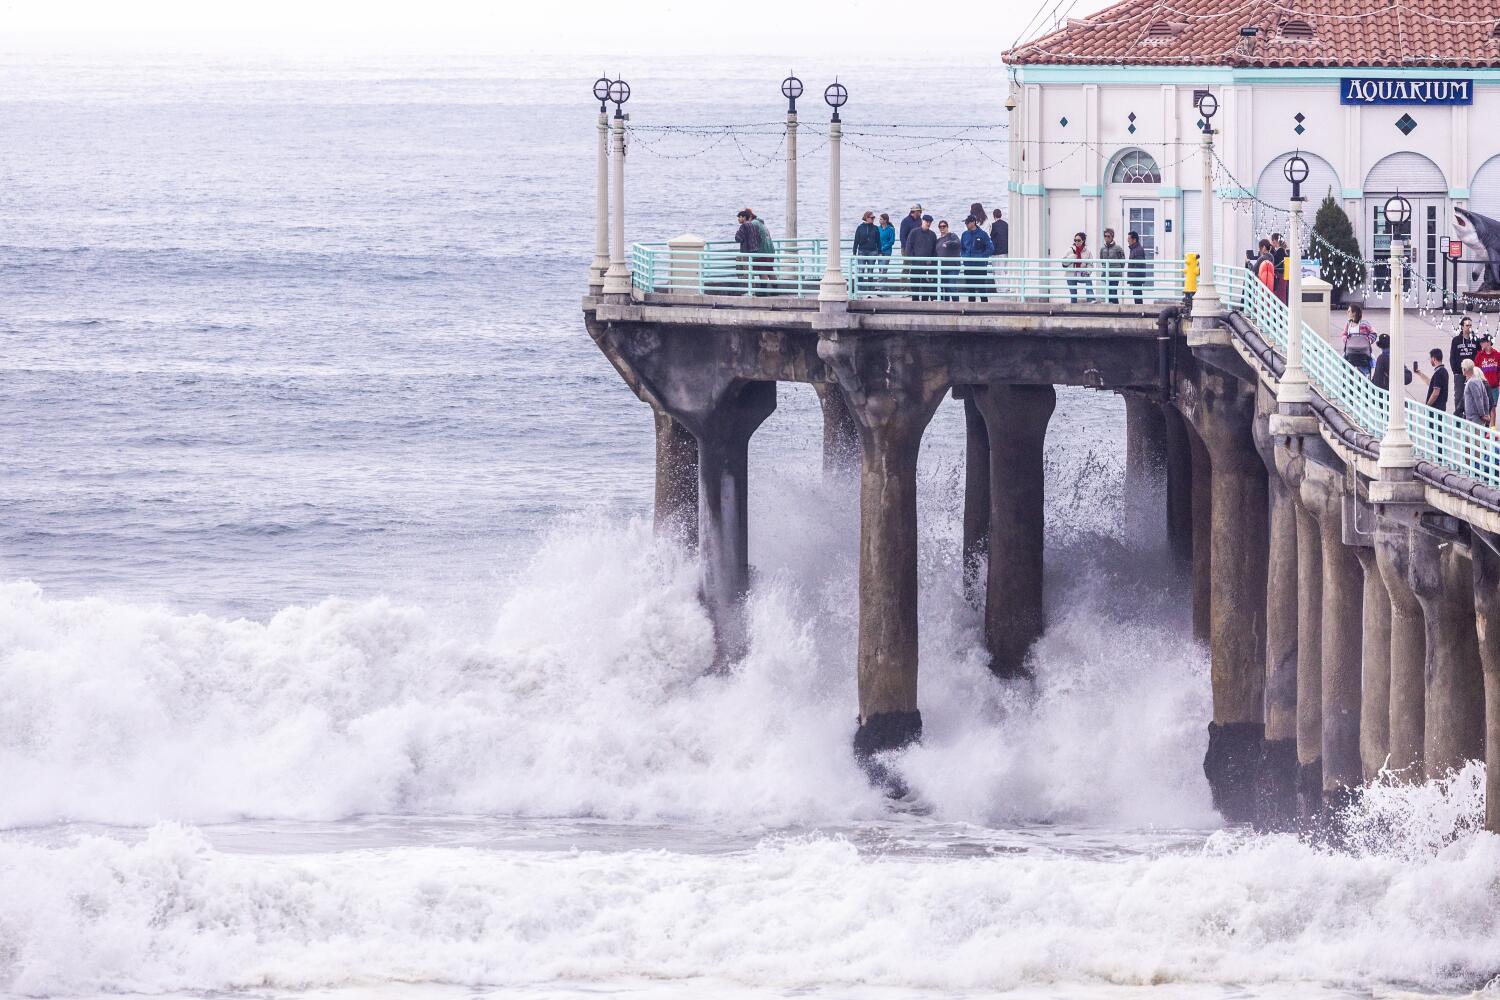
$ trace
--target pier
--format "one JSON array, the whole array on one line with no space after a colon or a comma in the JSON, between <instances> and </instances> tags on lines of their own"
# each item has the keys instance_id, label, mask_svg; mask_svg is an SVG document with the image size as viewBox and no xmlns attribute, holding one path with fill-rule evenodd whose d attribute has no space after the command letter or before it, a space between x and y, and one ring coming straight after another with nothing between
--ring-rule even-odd
<instances>
[{"instance_id":1,"label":"pier","mask_svg":"<svg viewBox=\"0 0 1500 1000\"><path fill-rule=\"evenodd\" d=\"M1286 304L1243 267L1215 262L1211 110L1204 108L1201 243L1190 257L1120 264L1118 302L1077 301L1063 260L1000 257L980 263L855 257L841 240L838 104L830 127L830 217L824 238L787 240L762 262L692 236L626 247L623 225L624 121L600 102L598 252L582 307L588 334L655 418L657 528L697 546L704 598L725 663L744 651L743 601L750 581L746 495L750 436L775 409L778 382L810 383L822 401L826 466L858 464L860 491L857 753L863 760L921 739L915 460L925 427L945 396L963 400L968 434L964 534L966 565L986 571L971 583L995 674L1024 676L1030 648L1045 630L1042 451L1059 384L1122 394L1126 401L1127 506L1157 522L1193 594L1195 630L1211 661L1213 704L1204 769L1217 807L1227 819L1277 825L1327 813L1386 768L1412 781L1439 777L1470 759L1488 759L1487 827L1500 831L1500 448L1487 430L1373 385L1305 322L1297 261ZM1392 299L1392 349L1402 357L1401 296ZM1303 202L1294 177L1291 245L1296 253ZM1398 238L1390 266L1403 268Z\"/></svg>"}]
</instances>

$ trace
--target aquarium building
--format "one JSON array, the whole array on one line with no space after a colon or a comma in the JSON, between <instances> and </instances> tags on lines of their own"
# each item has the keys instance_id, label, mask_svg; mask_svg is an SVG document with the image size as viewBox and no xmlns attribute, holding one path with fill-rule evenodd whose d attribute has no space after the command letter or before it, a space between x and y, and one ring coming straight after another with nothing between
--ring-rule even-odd
<instances>
[{"instance_id":1,"label":"aquarium building","mask_svg":"<svg viewBox=\"0 0 1500 1000\"><path fill-rule=\"evenodd\" d=\"M1454 206L1500 219L1500 5L1491 0L1128 0L1087 18L1073 20L1005 54L1011 81L1009 196L1013 255L1061 257L1076 231L1085 230L1095 250L1102 229L1135 230L1155 256L1178 257L1197 246L1203 188L1199 99L1209 89L1216 96L1214 177L1219 262L1240 260L1258 238L1285 226L1286 216L1258 203L1286 207L1291 193L1282 165L1296 151L1311 165L1304 188L1309 224L1319 202L1331 192L1353 221L1363 255L1378 261L1388 254L1382 205L1397 191L1413 202L1412 245L1417 267L1436 285L1454 225Z\"/></svg>"}]
</instances>

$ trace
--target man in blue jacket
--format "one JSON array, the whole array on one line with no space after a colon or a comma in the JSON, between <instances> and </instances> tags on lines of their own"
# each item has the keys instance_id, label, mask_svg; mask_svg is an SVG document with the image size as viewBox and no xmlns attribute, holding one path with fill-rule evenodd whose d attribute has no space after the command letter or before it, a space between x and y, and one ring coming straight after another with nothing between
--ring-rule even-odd
<instances>
[{"instance_id":1,"label":"man in blue jacket","mask_svg":"<svg viewBox=\"0 0 1500 1000\"><path fill-rule=\"evenodd\" d=\"M991 257L993 250L993 244L989 236L980 226L980 220L970 216L965 219L965 232L960 236L961 256L965 261L964 265L970 290L969 301L988 301L989 293L993 291L993 286L989 279Z\"/></svg>"}]
</instances>

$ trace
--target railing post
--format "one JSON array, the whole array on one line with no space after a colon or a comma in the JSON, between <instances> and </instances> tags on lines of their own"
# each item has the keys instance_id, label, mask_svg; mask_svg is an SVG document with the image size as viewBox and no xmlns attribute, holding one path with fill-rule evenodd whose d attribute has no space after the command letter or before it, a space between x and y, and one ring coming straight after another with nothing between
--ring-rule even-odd
<instances>
[{"instance_id":1,"label":"railing post","mask_svg":"<svg viewBox=\"0 0 1500 1000\"><path fill-rule=\"evenodd\" d=\"M606 105L601 101L597 122L596 197L596 253L590 269L588 282L590 289L597 291L602 288L609 265L609 200L608 189L609 179L608 166L609 120Z\"/></svg>"},{"instance_id":2,"label":"railing post","mask_svg":"<svg viewBox=\"0 0 1500 1000\"><path fill-rule=\"evenodd\" d=\"M607 295L629 295L631 291L631 282L625 254L624 225L624 207L625 119L621 109L630 92L626 86L622 96L618 96L621 92L615 89L624 86L623 81L616 81L612 86L612 99L617 104L613 119L613 191L613 224L611 253L609 265L604 277L603 293Z\"/></svg>"},{"instance_id":3,"label":"railing post","mask_svg":"<svg viewBox=\"0 0 1500 1000\"><path fill-rule=\"evenodd\" d=\"M829 218L825 269L819 289L819 300L825 302L845 302L848 298L848 290L841 268L840 218L841 164L840 160L841 124L839 109L847 98L847 93L837 81L825 91L825 99L833 109L829 134Z\"/></svg>"},{"instance_id":4,"label":"railing post","mask_svg":"<svg viewBox=\"0 0 1500 1000\"><path fill-rule=\"evenodd\" d=\"M703 274L706 242L700 237L692 234L683 234L667 242L668 258L667 292L678 294L703 294L704 289Z\"/></svg>"},{"instance_id":5,"label":"railing post","mask_svg":"<svg viewBox=\"0 0 1500 1000\"><path fill-rule=\"evenodd\" d=\"M1303 353L1302 250L1303 198L1295 195L1291 201L1289 218L1290 270L1288 277L1288 331L1287 364L1279 383L1277 403L1296 404L1311 404L1312 398L1308 377L1303 364Z\"/></svg>"}]
</instances>

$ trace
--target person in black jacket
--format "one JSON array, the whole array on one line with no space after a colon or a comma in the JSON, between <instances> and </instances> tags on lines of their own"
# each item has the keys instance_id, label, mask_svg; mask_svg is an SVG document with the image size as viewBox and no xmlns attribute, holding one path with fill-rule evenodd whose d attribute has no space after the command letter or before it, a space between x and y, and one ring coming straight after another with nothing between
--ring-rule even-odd
<instances>
[{"instance_id":1,"label":"person in black jacket","mask_svg":"<svg viewBox=\"0 0 1500 1000\"><path fill-rule=\"evenodd\" d=\"M1140 240L1138 232L1130 231L1127 235L1127 256L1131 262L1128 266L1128 283L1136 304L1144 304L1145 289L1152 279L1152 269L1147 252Z\"/></svg>"},{"instance_id":2,"label":"person in black jacket","mask_svg":"<svg viewBox=\"0 0 1500 1000\"><path fill-rule=\"evenodd\" d=\"M898 242L904 248L907 238L912 231L921 227L923 210L921 204L914 204L907 215L900 224L898 234Z\"/></svg>"},{"instance_id":3,"label":"person in black jacket","mask_svg":"<svg viewBox=\"0 0 1500 1000\"><path fill-rule=\"evenodd\" d=\"M992 246L992 255L997 258L1009 258L1009 231L1008 222L1004 221L1002 209L995 209L992 214L993 218L989 233ZM995 265L997 274L999 290L1004 291L1009 287L1008 276L1009 265L1008 260L996 260Z\"/></svg>"},{"instance_id":4,"label":"person in black jacket","mask_svg":"<svg viewBox=\"0 0 1500 1000\"><path fill-rule=\"evenodd\" d=\"M1394 360L1391 356L1389 335L1381 334L1376 341L1376 345L1382 353L1376 358L1372 379L1379 388L1389 390L1391 364ZM1411 384L1413 377L1412 372L1403 366L1404 384Z\"/></svg>"},{"instance_id":5,"label":"person in black jacket","mask_svg":"<svg viewBox=\"0 0 1500 1000\"><path fill-rule=\"evenodd\" d=\"M1472 319L1468 316L1463 316L1460 322L1459 333L1451 339L1449 358L1449 372L1456 374L1462 372L1462 361L1471 360L1478 354L1479 344L1474 332ZM1454 415L1464 417L1464 393L1454 392Z\"/></svg>"},{"instance_id":6,"label":"person in black jacket","mask_svg":"<svg viewBox=\"0 0 1500 1000\"><path fill-rule=\"evenodd\" d=\"M909 280L913 289L912 301L933 300L932 287L936 282L936 261L938 236L931 228L933 220L932 215L922 215L920 228L912 229L903 245L903 257L909 260Z\"/></svg>"}]
</instances>

